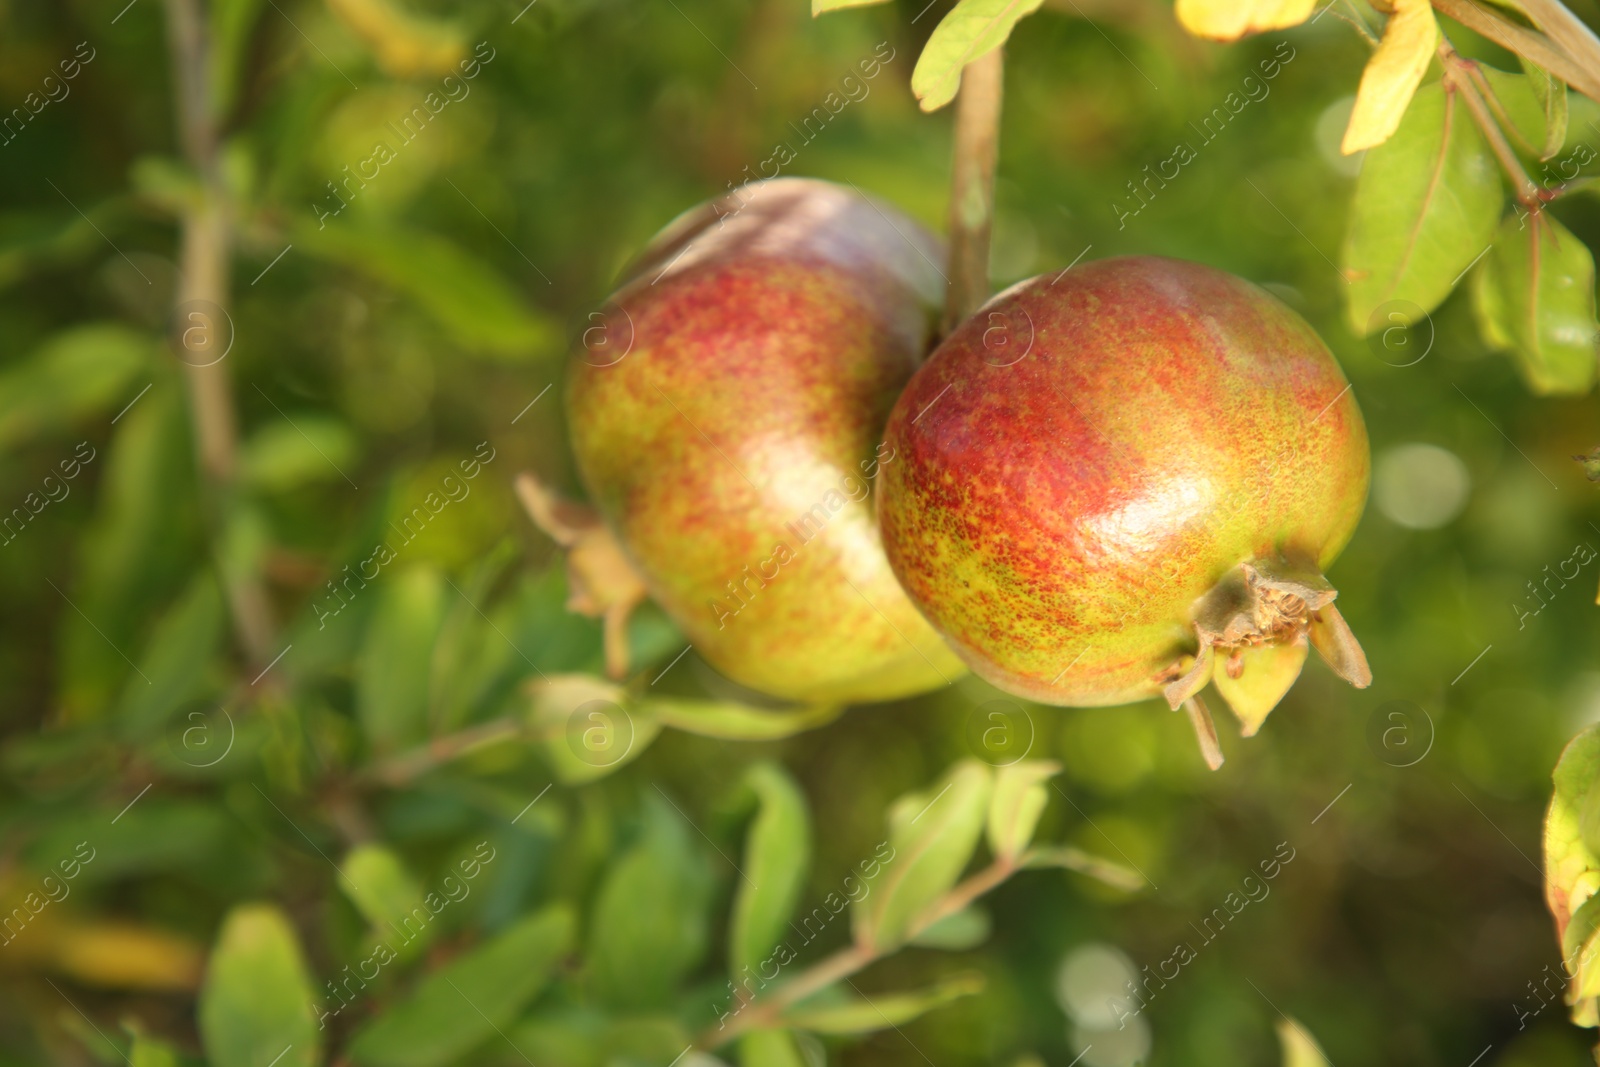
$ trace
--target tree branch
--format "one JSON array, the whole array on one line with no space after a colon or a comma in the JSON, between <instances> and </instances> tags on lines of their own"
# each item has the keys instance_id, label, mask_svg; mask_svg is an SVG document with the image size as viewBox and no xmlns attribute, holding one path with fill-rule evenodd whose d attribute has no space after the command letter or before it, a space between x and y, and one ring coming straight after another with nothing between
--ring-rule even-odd
<instances>
[{"instance_id":1,"label":"tree branch","mask_svg":"<svg viewBox=\"0 0 1600 1067\"><path fill-rule=\"evenodd\" d=\"M230 270L230 227L228 198L217 158L217 134L210 93L207 31L200 0L166 0L168 34L176 91L178 129L186 157L199 176L203 196L183 212L178 302L191 307L174 329L177 346L195 356L189 345L190 337L201 337L205 358L184 358L190 413L213 548L236 633L247 659L255 666L264 666L272 657L273 631L269 599L258 575L234 561L224 546L233 497L237 458L236 417L225 363L209 360L221 336L231 342L232 328L226 312Z\"/></svg>"},{"instance_id":2,"label":"tree branch","mask_svg":"<svg viewBox=\"0 0 1600 1067\"><path fill-rule=\"evenodd\" d=\"M994 208L994 189L1003 87L1003 50L997 47L964 67L956 108L949 224L950 232L949 273L946 305L942 325L945 334L973 313L989 296L989 250Z\"/></svg>"}]
</instances>

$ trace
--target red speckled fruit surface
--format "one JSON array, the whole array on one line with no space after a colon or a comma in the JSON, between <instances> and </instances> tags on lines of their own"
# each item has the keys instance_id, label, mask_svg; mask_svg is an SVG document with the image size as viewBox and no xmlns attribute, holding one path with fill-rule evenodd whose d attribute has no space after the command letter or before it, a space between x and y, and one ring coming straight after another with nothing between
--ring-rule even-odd
<instances>
[{"instance_id":1,"label":"red speckled fruit surface","mask_svg":"<svg viewBox=\"0 0 1600 1067\"><path fill-rule=\"evenodd\" d=\"M656 599L711 664L741 684L780 697L811 700L882 700L938 687L965 670L901 592L884 558L873 508L872 482L900 461L880 446L886 415L926 349L932 311L942 291L937 243L911 219L854 193L821 181L783 179L751 186L683 217L648 248L571 365L567 404L577 463L592 498Z\"/></svg>"},{"instance_id":2,"label":"red speckled fruit surface","mask_svg":"<svg viewBox=\"0 0 1600 1067\"><path fill-rule=\"evenodd\" d=\"M1159 692L1158 674L1194 644L1190 615L1195 601L1238 563L1278 553L1326 569L1351 536L1363 510L1370 474L1368 444L1359 409L1333 356L1305 320L1260 288L1217 269L1162 257L1103 260L1024 282L997 297L944 341L907 386L891 415L885 441L898 455L878 485L880 517L889 560L910 596L977 674L1011 693L1048 703L1081 706L1121 704Z\"/></svg>"}]
</instances>

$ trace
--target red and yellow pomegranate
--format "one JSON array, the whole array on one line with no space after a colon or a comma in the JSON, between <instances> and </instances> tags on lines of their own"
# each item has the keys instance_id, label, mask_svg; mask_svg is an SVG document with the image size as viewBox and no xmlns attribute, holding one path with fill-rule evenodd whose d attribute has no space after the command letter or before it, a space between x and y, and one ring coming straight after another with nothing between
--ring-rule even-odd
<instances>
[{"instance_id":1,"label":"red and yellow pomegranate","mask_svg":"<svg viewBox=\"0 0 1600 1067\"><path fill-rule=\"evenodd\" d=\"M894 698L940 686L965 670L902 593L884 557L873 507L872 482L900 461L880 443L887 413L927 349L933 312L942 290L938 243L911 219L864 196L818 180L781 179L747 186L681 217L651 243L576 353L568 380L567 408L577 466L598 514L558 501L530 479L521 481L522 496L541 525L568 547L574 608L605 617L611 673L626 671L624 621L645 594L657 600L709 662L735 681L775 696L807 701L868 701Z\"/></svg>"},{"instance_id":2,"label":"red and yellow pomegranate","mask_svg":"<svg viewBox=\"0 0 1600 1067\"><path fill-rule=\"evenodd\" d=\"M1174 708L1187 705L1213 766L1222 760L1208 713L1195 695L1209 680L1252 734L1299 674L1309 641L1340 675L1359 687L1371 681L1364 656L1334 604L1335 591L1322 575L1350 538L1362 513L1371 473L1367 437L1355 400L1334 357L1306 322L1266 291L1220 270L1172 259L1142 257L1102 260L1024 282L995 298L947 338L912 379L890 416L885 443L897 458L879 477L878 502L886 552L907 593L976 673L1012 694L1053 705L1118 705L1163 693Z\"/></svg>"}]
</instances>

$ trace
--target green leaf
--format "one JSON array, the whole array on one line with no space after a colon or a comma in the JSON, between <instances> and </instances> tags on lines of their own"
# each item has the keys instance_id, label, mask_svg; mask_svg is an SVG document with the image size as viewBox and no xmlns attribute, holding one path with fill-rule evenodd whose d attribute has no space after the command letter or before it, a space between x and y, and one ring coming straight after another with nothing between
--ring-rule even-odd
<instances>
[{"instance_id":1,"label":"green leaf","mask_svg":"<svg viewBox=\"0 0 1600 1067\"><path fill-rule=\"evenodd\" d=\"M252 39L251 31L264 6L264 0L213 0L210 8L211 42L209 71L213 111L217 119L226 120L240 85L240 73L247 58L247 52Z\"/></svg>"},{"instance_id":2,"label":"green leaf","mask_svg":"<svg viewBox=\"0 0 1600 1067\"><path fill-rule=\"evenodd\" d=\"M356 847L346 855L340 868L345 876L337 881L372 928L392 927L396 931L411 930L403 924L422 903L423 891L419 882L406 868L400 857L382 844L368 843ZM420 947L434 928L431 922L421 926L421 933L406 945Z\"/></svg>"},{"instance_id":3,"label":"green leaf","mask_svg":"<svg viewBox=\"0 0 1600 1067\"><path fill-rule=\"evenodd\" d=\"M138 661L139 667L128 675L117 711L118 731L125 737L138 738L161 726L180 705L206 691L213 662L221 650L221 640L225 630L225 617L221 595L209 571L199 574L183 597L161 617Z\"/></svg>"},{"instance_id":4,"label":"green leaf","mask_svg":"<svg viewBox=\"0 0 1600 1067\"><path fill-rule=\"evenodd\" d=\"M1479 65L1497 101L1510 121L1507 133L1527 151L1544 159L1550 158L1561 150L1568 131L1568 113L1566 85L1543 69L1523 59L1522 64L1525 74L1518 75Z\"/></svg>"},{"instance_id":5,"label":"green leaf","mask_svg":"<svg viewBox=\"0 0 1600 1067\"><path fill-rule=\"evenodd\" d=\"M948 951L964 951L973 948L987 940L993 926L988 913L974 904L944 917L912 938L909 943L918 947L942 949Z\"/></svg>"},{"instance_id":6,"label":"green leaf","mask_svg":"<svg viewBox=\"0 0 1600 1067\"><path fill-rule=\"evenodd\" d=\"M613 862L600 885L591 921L588 960L597 994L606 1002L619 1007L636 1008L666 1005L676 993L681 979L701 960L708 946L712 882L706 862L693 840L683 817L663 797L650 796L647 803L642 837Z\"/></svg>"},{"instance_id":7,"label":"green leaf","mask_svg":"<svg viewBox=\"0 0 1600 1067\"><path fill-rule=\"evenodd\" d=\"M259 1067L276 1061L278 1067L311 1067L320 1060L320 1039L311 1010L313 993L297 938L286 916L271 904L246 904L229 911L211 955L199 998L198 1017L202 1043L211 1067Z\"/></svg>"},{"instance_id":8,"label":"green leaf","mask_svg":"<svg viewBox=\"0 0 1600 1067\"><path fill-rule=\"evenodd\" d=\"M1586 843L1583 832L1583 815L1600 782L1600 726L1591 726L1568 742L1553 773L1554 790L1545 820L1543 840L1546 900L1555 921L1558 941L1564 946L1580 939L1581 933L1569 939L1568 930L1582 912L1586 926L1596 913L1583 910L1600 889L1600 857ZM1579 986L1588 986L1600 976L1588 972L1600 972L1600 962L1587 952L1582 960L1573 960L1568 953L1566 962L1569 973L1577 973ZM1573 1020L1589 1026L1596 1013L1596 1005L1592 995L1572 1004Z\"/></svg>"},{"instance_id":9,"label":"green leaf","mask_svg":"<svg viewBox=\"0 0 1600 1067\"><path fill-rule=\"evenodd\" d=\"M1499 172L1468 112L1458 99L1435 83L1419 88L1395 135L1365 155L1351 208L1351 219L1342 255L1342 266L1348 281L1348 322L1361 337L1390 322L1386 316L1374 317L1389 301L1407 301L1426 315L1448 296L1457 281L1490 244L1504 199Z\"/></svg>"},{"instance_id":10,"label":"green leaf","mask_svg":"<svg viewBox=\"0 0 1600 1067\"><path fill-rule=\"evenodd\" d=\"M378 593L377 607L363 647L357 673L357 712L372 749L382 754L421 740L427 732L432 652L444 616L446 588L442 574L430 567L416 565L393 575L380 573L378 581L389 583ZM364 583L356 572L348 568L337 583L347 597L360 597Z\"/></svg>"},{"instance_id":11,"label":"green leaf","mask_svg":"<svg viewBox=\"0 0 1600 1067\"><path fill-rule=\"evenodd\" d=\"M302 413L268 423L250 436L241 449L240 472L242 481L250 487L271 492L280 492L308 484L343 480L356 461L357 437L343 421L328 417Z\"/></svg>"},{"instance_id":12,"label":"green leaf","mask_svg":"<svg viewBox=\"0 0 1600 1067\"><path fill-rule=\"evenodd\" d=\"M1277 1030L1283 1053L1283 1067L1330 1067L1329 1062L1319 1045L1298 1020L1285 1016L1277 1021Z\"/></svg>"},{"instance_id":13,"label":"green leaf","mask_svg":"<svg viewBox=\"0 0 1600 1067\"><path fill-rule=\"evenodd\" d=\"M981 991L984 985L983 977L975 972L953 975L924 990L882 994L850 999L809 1009L803 1003L785 1015L785 1021L795 1028L821 1034L837 1035L866 1033L906 1024L926 1013L952 1001Z\"/></svg>"},{"instance_id":14,"label":"green leaf","mask_svg":"<svg viewBox=\"0 0 1600 1067\"><path fill-rule=\"evenodd\" d=\"M987 819L987 837L990 850L998 858L1016 860L1030 842L1048 799L1044 783L1062 769L1056 761L1027 760L1004 766L997 773Z\"/></svg>"},{"instance_id":15,"label":"green leaf","mask_svg":"<svg viewBox=\"0 0 1600 1067\"><path fill-rule=\"evenodd\" d=\"M391 1007L356 1034L348 1049L355 1063L383 1067L437 1067L457 1059L513 1021L545 987L560 960L572 947L575 923L571 912L564 906L553 906L522 920L482 946L455 959L422 980L410 997Z\"/></svg>"},{"instance_id":16,"label":"green leaf","mask_svg":"<svg viewBox=\"0 0 1600 1067\"><path fill-rule=\"evenodd\" d=\"M739 1041L739 1062L742 1067L809 1067L808 1063L796 1041L795 1035L788 1030L759 1030L744 1034Z\"/></svg>"},{"instance_id":17,"label":"green leaf","mask_svg":"<svg viewBox=\"0 0 1600 1067\"><path fill-rule=\"evenodd\" d=\"M172 1047L148 1035L141 1033L134 1035L129 1060L131 1067L179 1067L176 1053Z\"/></svg>"},{"instance_id":18,"label":"green leaf","mask_svg":"<svg viewBox=\"0 0 1600 1067\"><path fill-rule=\"evenodd\" d=\"M817 728L834 720L842 713L844 705L820 705L790 710L768 710L729 701L703 701L672 698L654 698L638 701L637 706L645 712L659 718L662 724L695 734L727 740L755 741L776 740Z\"/></svg>"},{"instance_id":19,"label":"green leaf","mask_svg":"<svg viewBox=\"0 0 1600 1067\"><path fill-rule=\"evenodd\" d=\"M1038 9L1043 0L961 0L944 17L928 39L913 71L912 88L923 111L930 112L945 106L954 98L960 86L962 72L967 64L1005 43L1017 21Z\"/></svg>"},{"instance_id":20,"label":"green leaf","mask_svg":"<svg viewBox=\"0 0 1600 1067\"><path fill-rule=\"evenodd\" d=\"M741 877L737 885L731 925L729 968L736 981L744 967L756 971L783 937L805 882L811 858L811 824L805 797L791 778L775 763L757 763L746 772L745 781L758 797L759 810L747 833Z\"/></svg>"},{"instance_id":21,"label":"green leaf","mask_svg":"<svg viewBox=\"0 0 1600 1067\"><path fill-rule=\"evenodd\" d=\"M1547 211L1523 215L1515 212L1506 218L1492 249L1479 268L1483 278L1474 282L1475 307L1488 342L1507 342L1528 389L1540 395L1583 395L1593 386L1596 374L1596 344L1597 332L1593 258L1588 248Z\"/></svg>"},{"instance_id":22,"label":"green leaf","mask_svg":"<svg viewBox=\"0 0 1600 1067\"><path fill-rule=\"evenodd\" d=\"M886 0L812 0L811 12L814 18L826 12L854 7L868 6L886 2Z\"/></svg>"},{"instance_id":23,"label":"green leaf","mask_svg":"<svg viewBox=\"0 0 1600 1067\"><path fill-rule=\"evenodd\" d=\"M494 268L442 237L430 233L389 228L380 229L333 223L320 229L307 223L295 229L294 244L308 254L362 273L410 297L465 347L514 362L555 355L563 345L560 329L545 315L526 304L512 287Z\"/></svg>"},{"instance_id":24,"label":"green leaf","mask_svg":"<svg viewBox=\"0 0 1600 1067\"><path fill-rule=\"evenodd\" d=\"M144 383L135 384L138 375L152 373L157 344L147 335L118 325L98 324L73 327L54 336L36 351L0 372L0 449L10 449L48 429L54 429L108 409L112 414L135 398Z\"/></svg>"},{"instance_id":25,"label":"green leaf","mask_svg":"<svg viewBox=\"0 0 1600 1067\"><path fill-rule=\"evenodd\" d=\"M964 760L955 765L938 786L906 795L892 805L889 812L889 840L894 852L893 860L885 864L874 891L857 902L853 912L856 940L861 943L887 949L902 943L910 933L913 921L952 887L970 859L984 827L992 785L990 768L974 760Z\"/></svg>"}]
</instances>

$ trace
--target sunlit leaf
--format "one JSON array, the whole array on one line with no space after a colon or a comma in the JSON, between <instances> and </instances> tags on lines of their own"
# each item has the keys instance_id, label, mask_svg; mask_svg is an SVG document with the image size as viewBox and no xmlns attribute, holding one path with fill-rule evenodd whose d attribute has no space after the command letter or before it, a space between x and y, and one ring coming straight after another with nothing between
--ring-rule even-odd
<instances>
[{"instance_id":1,"label":"sunlit leaf","mask_svg":"<svg viewBox=\"0 0 1600 1067\"><path fill-rule=\"evenodd\" d=\"M1049 797L1043 783L1062 769L1056 761L1025 760L1001 767L996 774L987 820L987 837L990 850L997 857L1015 860L1028 845Z\"/></svg>"},{"instance_id":2,"label":"sunlit leaf","mask_svg":"<svg viewBox=\"0 0 1600 1067\"><path fill-rule=\"evenodd\" d=\"M1180 23L1193 35L1220 41L1233 41L1247 34L1296 26L1310 16L1317 0L1177 0L1175 12Z\"/></svg>"},{"instance_id":3,"label":"sunlit leaf","mask_svg":"<svg viewBox=\"0 0 1600 1067\"><path fill-rule=\"evenodd\" d=\"M1315 1040L1300 1022L1283 1016L1277 1022L1277 1030L1283 1054L1283 1067L1330 1067L1329 1061Z\"/></svg>"},{"instance_id":4,"label":"sunlit leaf","mask_svg":"<svg viewBox=\"0 0 1600 1067\"><path fill-rule=\"evenodd\" d=\"M742 875L736 887L729 943L729 967L736 980L746 966L755 972L787 932L809 869L811 850L811 825L806 800L798 785L775 763L758 763L746 772L745 781L758 797L759 809L748 831L741 869Z\"/></svg>"},{"instance_id":5,"label":"sunlit leaf","mask_svg":"<svg viewBox=\"0 0 1600 1067\"><path fill-rule=\"evenodd\" d=\"M137 1034L133 1041L129 1058L130 1067L179 1067L175 1050L169 1045L145 1034Z\"/></svg>"},{"instance_id":6,"label":"sunlit leaf","mask_svg":"<svg viewBox=\"0 0 1600 1067\"><path fill-rule=\"evenodd\" d=\"M928 1012L954 1000L980 992L984 984L982 976L974 973L953 975L928 989L908 992L876 994L809 1009L803 1004L787 1014L786 1021L797 1028L821 1034L846 1034L865 1033L901 1026Z\"/></svg>"},{"instance_id":7,"label":"sunlit leaf","mask_svg":"<svg viewBox=\"0 0 1600 1067\"><path fill-rule=\"evenodd\" d=\"M913 71L912 88L923 111L934 111L949 103L958 92L963 69L975 59L1003 45L1017 21L1038 9L1043 0L962 0L943 18L928 39Z\"/></svg>"},{"instance_id":8,"label":"sunlit leaf","mask_svg":"<svg viewBox=\"0 0 1600 1067\"><path fill-rule=\"evenodd\" d=\"M1567 136L1569 117L1568 95L1566 84L1543 69L1525 58L1519 57L1542 113L1544 134L1539 153L1541 159L1550 159L1562 148Z\"/></svg>"},{"instance_id":9,"label":"sunlit leaf","mask_svg":"<svg viewBox=\"0 0 1600 1067\"><path fill-rule=\"evenodd\" d=\"M236 907L226 916L210 958L198 1006L199 1029L208 1061L214 1067L256 1067L275 1062L280 1067L313 1067L320 1059L320 1037L312 1013L313 992L298 940L287 918L274 905L248 904Z\"/></svg>"},{"instance_id":10,"label":"sunlit leaf","mask_svg":"<svg viewBox=\"0 0 1600 1067\"><path fill-rule=\"evenodd\" d=\"M553 906L524 919L425 977L407 999L393 1005L357 1033L348 1049L353 1062L374 1067L435 1067L454 1062L483 1041L493 1038L535 999L573 943L575 920L566 906Z\"/></svg>"},{"instance_id":11,"label":"sunlit leaf","mask_svg":"<svg viewBox=\"0 0 1600 1067\"><path fill-rule=\"evenodd\" d=\"M1382 144L1397 130L1419 84L1433 58L1439 37L1438 24L1429 0L1397 0L1379 46L1364 69L1349 123L1341 144L1341 151L1349 155Z\"/></svg>"},{"instance_id":12,"label":"sunlit leaf","mask_svg":"<svg viewBox=\"0 0 1600 1067\"><path fill-rule=\"evenodd\" d=\"M1365 155L1352 206L1349 228L1342 255L1342 266L1348 279L1348 321L1359 336L1391 323L1376 312L1392 300L1415 306L1417 312L1428 314L1449 294L1462 275L1491 243L1505 198L1494 160L1462 104L1437 83L1419 89L1397 135Z\"/></svg>"},{"instance_id":13,"label":"sunlit leaf","mask_svg":"<svg viewBox=\"0 0 1600 1067\"><path fill-rule=\"evenodd\" d=\"M814 17L830 11L854 7L867 6L886 2L886 0L812 0L811 12Z\"/></svg>"},{"instance_id":14,"label":"sunlit leaf","mask_svg":"<svg viewBox=\"0 0 1600 1067\"><path fill-rule=\"evenodd\" d=\"M1516 212L1508 216L1481 267L1483 292L1477 301L1480 318L1491 323L1486 333L1491 341L1506 341L1529 390L1542 395L1584 395L1593 385L1596 377L1597 335L1593 256L1589 249L1547 211L1527 214Z\"/></svg>"},{"instance_id":15,"label":"sunlit leaf","mask_svg":"<svg viewBox=\"0 0 1600 1067\"><path fill-rule=\"evenodd\" d=\"M712 889L707 861L696 845L697 837L670 800L659 794L649 798L641 838L613 862L600 886L595 901L587 958L597 993L605 1002L624 1007L659 1006L670 1000L680 979L703 957L709 942L708 912Z\"/></svg>"},{"instance_id":16,"label":"sunlit leaf","mask_svg":"<svg viewBox=\"0 0 1600 1067\"><path fill-rule=\"evenodd\" d=\"M872 892L854 905L852 916L857 941L881 947L894 947L909 935L914 920L952 887L969 861L985 826L992 786L991 768L971 759L956 764L945 778L928 790L911 793L897 800L889 810L889 840L895 854L885 863Z\"/></svg>"},{"instance_id":17,"label":"sunlit leaf","mask_svg":"<svg viewBox=\"0 0 1600 1067\"><path fill-rule=\"evenodd\" d=\"M1555 921L1558 943L1568 944L1568 930L1575 917L1600 889L1600 857L1585 843L1582 825L1583 813L1600 780L1600 726L1591 726L1568 742L1553 773L1554 790L1545 820L1543 839L1546 902ZM1600 960L1586 953L1580 959L1567 958L1568 973L1575 973L1578 985L1592 988L1600 973ZM1597 1011L1592 996L1572 1004L1573 1020L1592 1019Z\"/></svg>"},{"instance_id":18,"label":"sunlit leaf","mask_svg":"<svg viewBox=\"0 0 1600 1067\"><path fill-rule=\"evenodd\" d=\"M438 20L423 18L403 10L392 0L328 0L328 5L343 22L371 47L385 71L398 78L450 74L466 53L465 39L454 25Z\"/></svg>"}]
</instances>

